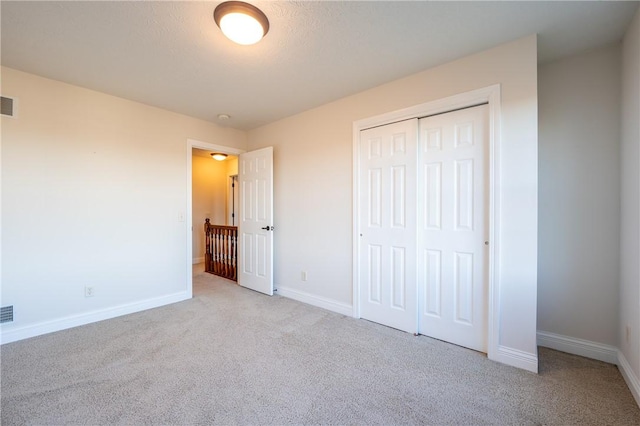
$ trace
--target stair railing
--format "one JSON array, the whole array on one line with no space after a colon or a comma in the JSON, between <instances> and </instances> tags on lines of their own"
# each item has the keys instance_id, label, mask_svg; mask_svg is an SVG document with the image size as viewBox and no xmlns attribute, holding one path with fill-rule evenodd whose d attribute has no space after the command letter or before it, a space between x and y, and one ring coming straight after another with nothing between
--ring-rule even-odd
<instances>
[{"instance_id":1,"label":"stair railing","mask_svg":"<svg viewBox=\"0 0 640 426\"><path fill-rule=\"evenodd\" d=\"M205 242L206 249L205 254L205 271L231 280L237 281L237 227L231 226L214 225L210 223L210 219L206 218L204 226L206 239Z\"/></svg>"}]
</instances>

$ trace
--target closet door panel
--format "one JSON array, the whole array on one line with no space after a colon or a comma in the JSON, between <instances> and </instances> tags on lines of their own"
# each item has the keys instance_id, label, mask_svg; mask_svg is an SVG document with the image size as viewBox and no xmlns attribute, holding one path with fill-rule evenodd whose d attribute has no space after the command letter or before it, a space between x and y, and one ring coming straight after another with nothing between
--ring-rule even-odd
<instances>
[{"instance_id":1,"label":"closet door panel","mask_svg":"<svg viewBox=\"0 0 640 426\"><path fill-rule=\"evenodd\" d=\"M488 246L484 244L488 239L488 106L483 105L421 119L419 124L420 132L419 201L418 255L419 323L419 333L484 352L487 350L487 272Z\"/></svg>"},{"instance_id":2,"label":"closet door panel","mask_svg":"<svg viewBox=\"0 0 640 426\"><path fill-rule=\"evenodd\" d=\"M362 318L412 333L417 333L416 240L417 213L416 196L417 180L416 159L418 119L413 119L362 131L360 135L359 206L360 223L359 238L360 313Z\"/></svg>"}]
</instances>

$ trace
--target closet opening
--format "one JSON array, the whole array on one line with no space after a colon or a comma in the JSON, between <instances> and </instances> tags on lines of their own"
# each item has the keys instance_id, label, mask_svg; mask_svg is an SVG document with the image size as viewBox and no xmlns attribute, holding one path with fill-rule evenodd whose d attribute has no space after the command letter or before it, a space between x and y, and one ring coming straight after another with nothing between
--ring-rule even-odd
<instances>
[{"instance_id":1,"label":"closet opening","mask_svg":"<svg viewBox=\"0 0 640 426\"><path fill-rule=\"evenodd\" d=\"M374 321L418 335L423 334L487 353L492 360L498 353L497 319L499 314L497 269L499 260L499 198L496 191L499 175L499 140L500 92L499 85L354 122L354 316Z\"/></svg>"}]
</instances>

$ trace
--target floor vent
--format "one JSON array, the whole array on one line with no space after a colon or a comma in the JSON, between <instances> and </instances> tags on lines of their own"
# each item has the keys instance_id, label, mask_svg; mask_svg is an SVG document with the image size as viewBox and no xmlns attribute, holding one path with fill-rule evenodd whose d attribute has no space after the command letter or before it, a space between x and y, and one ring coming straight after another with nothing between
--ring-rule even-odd
<instances>
[{"instance_id":1,"label":"floor vent","mask_svg":"<svg viewBox=\"0 0 640 426\"><path fill-rule=\"evenodd\" d=\"M0 309L0 323L11 322L13 321L13 305L2 307Z\"/></svg>"},{"instance_id":2,"label":"floor vent","mask_svg":"<svg viewBox=\"0 0 640 426\"><path fill-rule=\"evenodd\" d=\"M0 97L1 105L1 112L0 110L1 115L12 117L14 116L14 99L6 97Z\"/></svg>"}]
</instances>

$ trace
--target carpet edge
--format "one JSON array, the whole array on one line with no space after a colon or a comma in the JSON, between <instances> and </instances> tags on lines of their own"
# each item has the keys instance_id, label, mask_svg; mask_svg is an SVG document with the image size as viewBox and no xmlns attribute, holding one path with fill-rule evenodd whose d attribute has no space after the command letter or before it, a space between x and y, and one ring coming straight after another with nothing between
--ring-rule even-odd
<instances>
[{"instance_id":1,"label":"carpet edge","mask_svg":"<svg viewBox=\"0 0 640 426\"><path fill-rule=\"evenodd\" d=\"M0 344L5 344L75 327L142 311L190 299L191 295L188 291L184 291L131 303L124 304L53 320L24 326L19 328L0 332Z\"/></svg>"}]
</instances>

